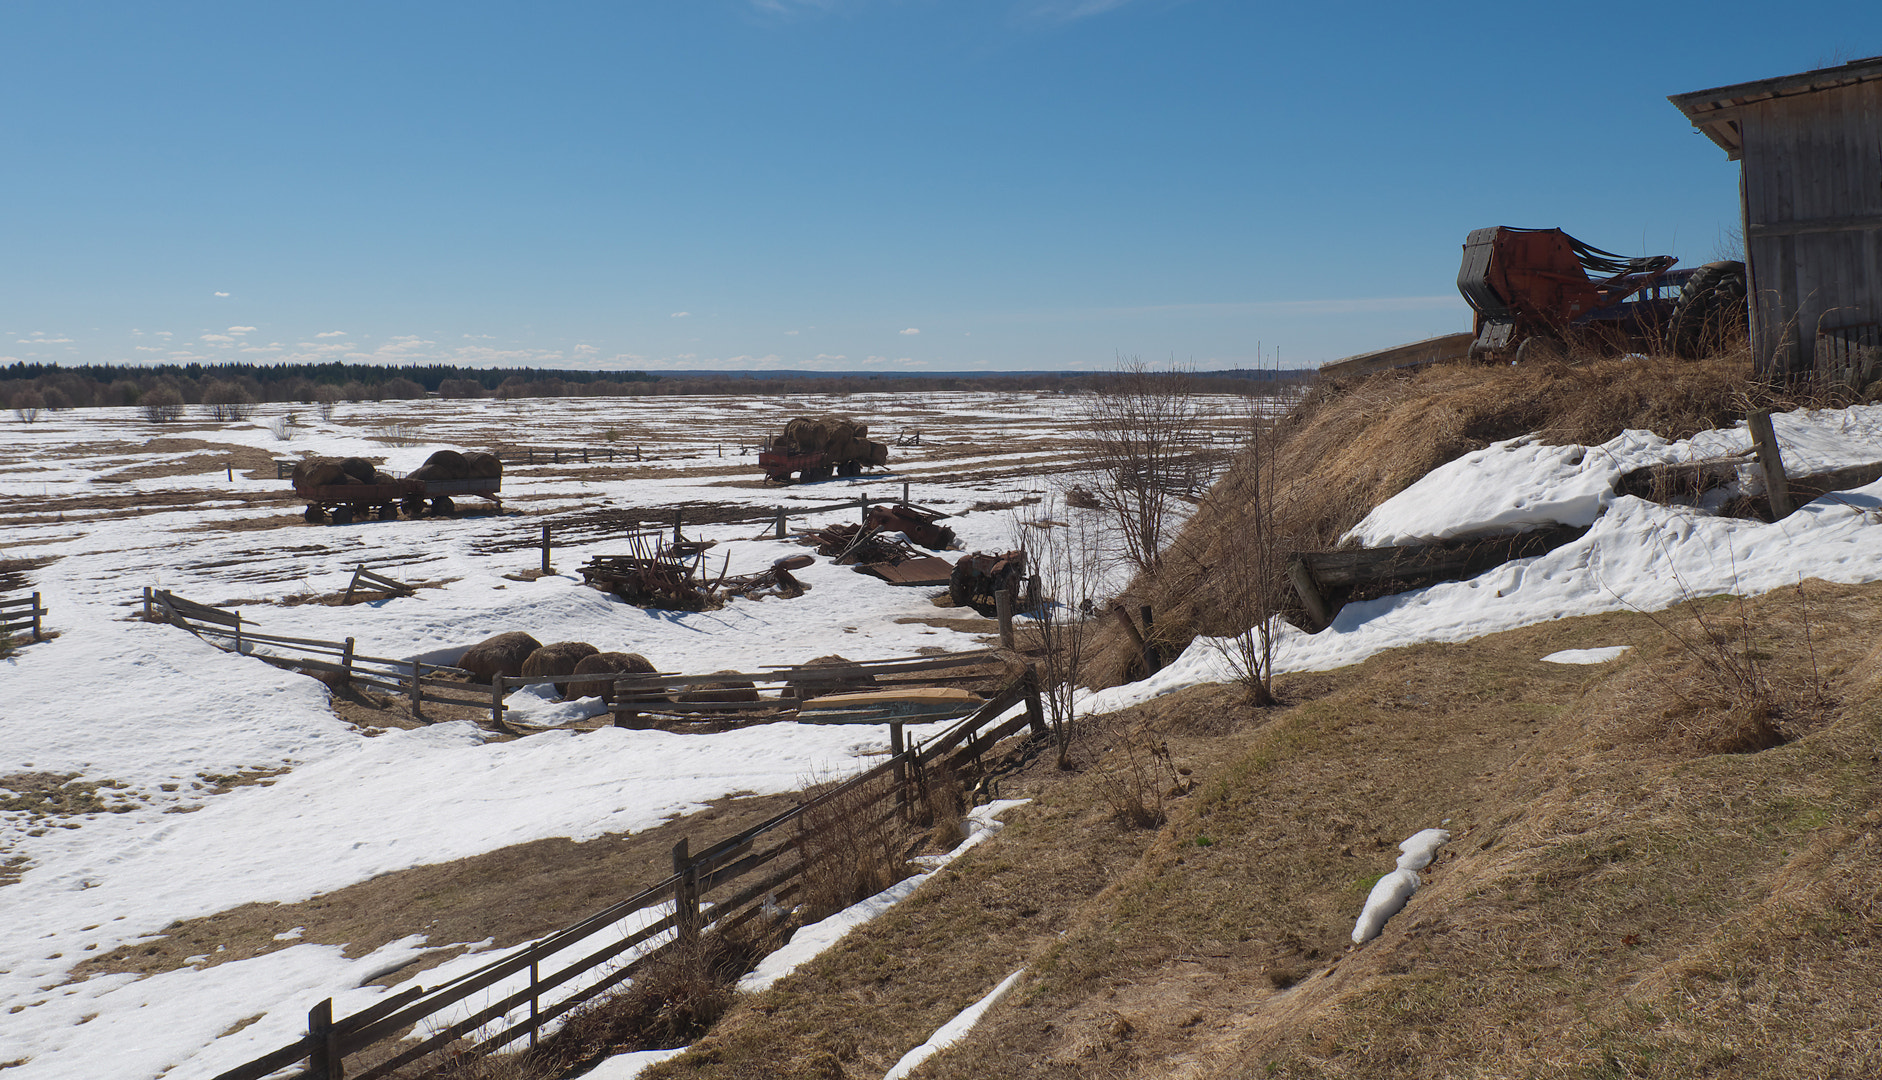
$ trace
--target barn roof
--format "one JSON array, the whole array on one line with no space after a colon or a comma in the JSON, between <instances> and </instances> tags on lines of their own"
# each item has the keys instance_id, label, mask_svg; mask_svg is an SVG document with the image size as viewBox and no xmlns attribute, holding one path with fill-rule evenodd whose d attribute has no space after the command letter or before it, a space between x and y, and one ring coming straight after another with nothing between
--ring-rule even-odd
<instances>
[{"instance_id":1,"label":"barn roof","mask_svg":"<svg viewBox=\"0 0 1882 1080\"><path fill-rule=\"evenodd\" d=\"M1882 81L1882 55L1853 61L1838 66L1670 96L1668 100L1682 111L1692 124L1727 152L1729 159L1737 160L1742 152L1742 138L1735 110L1744 105L1777 98L1807 94L1868 81Z\"/></svg>"}]
</instances>

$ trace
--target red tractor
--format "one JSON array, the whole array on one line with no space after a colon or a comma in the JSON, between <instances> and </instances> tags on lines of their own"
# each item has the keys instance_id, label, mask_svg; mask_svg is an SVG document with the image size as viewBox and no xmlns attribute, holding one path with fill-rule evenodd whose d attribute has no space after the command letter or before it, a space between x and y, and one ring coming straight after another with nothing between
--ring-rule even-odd
<instances>
[{"instance_id":1,"label":"red tractor","mask_svg":"<svg viewBox=\"0 0 1882 1080\"><path fill-rule=\"evenodd\" d=\"M1678 259L1669 255L1628 258L1588 246L1558 229L1494 227L1471 231L1465 244L1457 285L1474 312L1471 356L1482 360L1564 359L1572 347L1610 354L1666 348L1690 358L1720 343L1746 321L1744 265L1738 262L1712 263L1694 270L1673 270Z\"/></svg>"}]
</instances>

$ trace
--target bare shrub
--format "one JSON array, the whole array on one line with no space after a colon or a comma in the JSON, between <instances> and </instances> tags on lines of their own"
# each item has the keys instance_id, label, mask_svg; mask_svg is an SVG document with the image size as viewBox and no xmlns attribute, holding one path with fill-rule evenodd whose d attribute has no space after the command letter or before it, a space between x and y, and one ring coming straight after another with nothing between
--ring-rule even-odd
<instances>
[{"instance_id":1,"label":"bare shrub","mask_svg":"<svg viewBox=\"0 0 1882 1080\"><path fill-rule=\"evenodd\" d=\"M1160 567L1163 551L1179 527L1174 501L1207 482L1195 472L1196 448L1192 442L1202 414L1189 373L1173 364L1159 371L1134 358L1123 363L1083 401L1084 448L1098 477L1089 494L1113 519L1126 558L1141 571L1152 572Z\"/></svg>"},{"instance_id":2,"label":"bare shrub","mask_svg":"<svg viewBox=\"0 0 1882 1080\"><path fill-rule=\"evenodd\" d=\"M450 399L458 399L479 398L484 396L482 385L475 380L467 379L446 379L439 384L438 391L440 397Z\"/></svg>"},{"instance_id":3,"label":"bare shrub","mask_svg":"<svg viewBox=\"0 0 1882 1080\"><path fill-rule=\"evenodd\" d=\"M153 423L173 422L182 416L184 405L183 397L175 388L168 386L158 386L144 393L139 403L147 420Z\"/></svg>"},{"instance_id":4,"label":"bare shrub","mask_svg":"<svg viewBox=\"0 0 1882 1080\"><path fill-rule=\"evenodd\" d=\"M1055 738L1059 768L1067 768L1076 693L1100 598L1095 594L1102 583L1103 535L1092 511L1072 508L1055 496L1018 509L1015 545L1025 552L1027 564L1039 578L1041 594L1028 610L1040 651L1039 670L1041 694Z\"/></svg>"},{"instance_id":5,"label":"bare shrub","mask_svg":"<svg viewBox=\"0 0 1882 1080\"><path fill-rule=\"evenodd\" d=\"M385 381L379 385L380 395L383 399L410 400L423 399L427 394L422 385L408 378L397 377Z\"/></svg>"},{"instance_id":6,"label":"bare shrub","mask_svg":"<svg viewBox=\"0 0 1882 1080\"><path fill-rule=\"evenodd\" d=\"M277 440L285 442L292 440L297 421L296 414L289 411L270 417L267 422L268 429Z\"/></svg>"},{"instance_id":7,"label":"bare shrub","mask_svg":"<svg viewBox=\"0 0 1882 1080\"><path fill-rule=\"evenodd\" d=\"M256 404L255 396L241 385L225 382L211 382L203 388L202 405L212 418L221 421L240 421L248 419L252 414Z\"/></svg>"},{"instance_id":8,"label":"bare shrub","mask_svg":"<svg viewBox=\"0 0 1882 1080\"><path fill-rule=\"evenodd\" d=\"M11 403L14 412L19 422L28 424L36 422L42 410L47 407L44 397L37 391L29 389L18 391L13 395Z\"/></svg>"},{"instance_id":9,"label":"bare shrub","mask_svg":"<svg viewBox=\"0 0 1882 1080\"><path fill-rule=\"evenodd\" d=\"M311 395L316 405L319 415L323 421L331 421L335 406L342 396L339 389L330 385L323 384L314 388Z\"/></svg>"},{"instance_id":10,"label":"bare shrub","mask_svg":"<svg viewBox=\"0 0 1882 1080\"><path fill-rule=\"evenodd\" d=\"M1187 777L1174 763L1167 742L1145 727L1127 725L1118 732L1119 738L1101 772L1103 794L1117 824L1132 828L1158 828L1167 820L1166 804L1168 799L1187 790Z\"/></svg>"},{"instance_id":11,"label":"bare shrub","mask_svg":"<svg viewBox=\"0 0 1882 1080\"><path fill-rule=\"evenodd\" d=\"M66 393L56 387L48 387L43 392L43 397L45 404L45 408L55 411L63 411L72 407L71 402Z\"/></svg>"},{"instance_id":12,"label":"bare shrub","mask_svg":"<svg viewBox=\"0 0 1882 1080\"><path fill-rule=\"evenodd\" d=\"M884 774L814 806L796 819L800 850L804 865L800 893L806 921L816 921L868 898L910 875L908 864L901 856L894 822L893 777ZM829 781L805 785L806 794L814 798L841 786Z\"/></svg>"},{"instance_id":13,"label":"bare shrub","mask_svg":"<svg viewBox=\"0 0 1882 1080\"><path fill-rule=\"evenodd\" d=\"M422 434L418 425L404 421L389 421L375 427L373 437L394 446L401 447L413 445L421 440Z\"/></svg>"},{"instance_id":14,"label":"bare shrub","mask_svg":"<svg viewBox=\"0 0 1882 1080\"><path fill-rule=\"evenodd\" d=\"M1218 599L1218 610L1235 632L1215 638L1219 652L1233 669L1251 704L1263 707L1274 705L1273 668L1276 622L1287 594L1284 565L1288 557L1279 529L1275 509L1277 487L1273 430L1259 411L1250 410L1251 436L1232 475L1211 492L1211 500L1234 500L1239 510L1240 526L1223 535L1219 558L1204 576Z\"/></svg>"}]
</instances>

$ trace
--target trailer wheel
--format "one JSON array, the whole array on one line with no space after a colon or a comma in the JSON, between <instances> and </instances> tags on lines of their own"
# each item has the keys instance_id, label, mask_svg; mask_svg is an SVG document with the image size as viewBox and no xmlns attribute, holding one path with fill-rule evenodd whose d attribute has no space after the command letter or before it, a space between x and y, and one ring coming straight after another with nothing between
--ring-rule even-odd
<instances>
[{"instance_id":1,"label":"trailer wheel","mask_svg":"<svg viewBox=\"0 0 1882 1080\"><path fill-rule=\"evenodd\" d=\"M310 524L321 524L326 520L326 516L319 506L310 504L306 508L303 515L305 521Z\"/></svg>"},{"instance_id":2,"label":"trailer wheel","mask_svg":"<svg viewBox=\"0 0 1882 1080\"><path fill-rule=\"evenodd\" d=\"M454 510L454 502L447 496L439 496L433 499L431 506L434 516L443 516L450 515Z\"/></svg>"},{"instance_id":3,"label":"trailer wheel","mask_svg":"<svg viewBox=\"0 0 1882 1080\"><path fill-rule=\"evenodd\" d=\"M1526 338L1517 346L1512 359L1518 365L1544 363L1552 361L1559 362L1566 359L1567 349L1563 342L1554 338L1538 335Z\"/></svg>"},{"instance_id":4,"label":"trailer wheel","mask_svg":"<svg viewBox=\"0 0 1882 1080\"><path fill-rule=\"evenodd\" d=\"M330 515L332 523L336 525L349 525L353 519L353 510L351 506L343 504L334 508Z\"/></svg>"},{"instance_id":5,"label":"trailer wheel","mask_svg":"<svg viewBox=\"0 0 1882 1080\"><path fill-rule=\"evenodd\" d=\"M1699 269L1682 289L1671 322L1671 343L1676 356L1687 359L1695 359L1722 348L1744 335L1748 322L1746 265L1735 260L1707 264Z\"/></svg>"},{"instance_id":6,"label":"trailer wheel","mask_svg":"<svg viewBox=\"0 0 1882 1080\"><path fill-rule=\"evenodd\" d=\"M421 516L425 507L425 502L422 498L408 497L401 504L403 512L407 517L416 518Z\"/></svg>"}]
</instances>

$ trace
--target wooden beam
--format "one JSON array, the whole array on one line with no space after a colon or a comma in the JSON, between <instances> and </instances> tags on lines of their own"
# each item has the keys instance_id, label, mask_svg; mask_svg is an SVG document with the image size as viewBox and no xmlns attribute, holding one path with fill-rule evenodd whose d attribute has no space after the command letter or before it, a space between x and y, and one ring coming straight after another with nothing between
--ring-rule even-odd
<instances>
[{"instance_id":1,"label":"wooden beam","mask_svg":"<svg viewBox=\"0 0 1882 1080\"><path fill-rule=\"evenodd\" d=\"M1758 410L1747 414L1747 424L1759 462L1763 470L1769 507L1774 521L1789 516L1794 507L1769 411Z\"/></svg>"}]
</instances>

